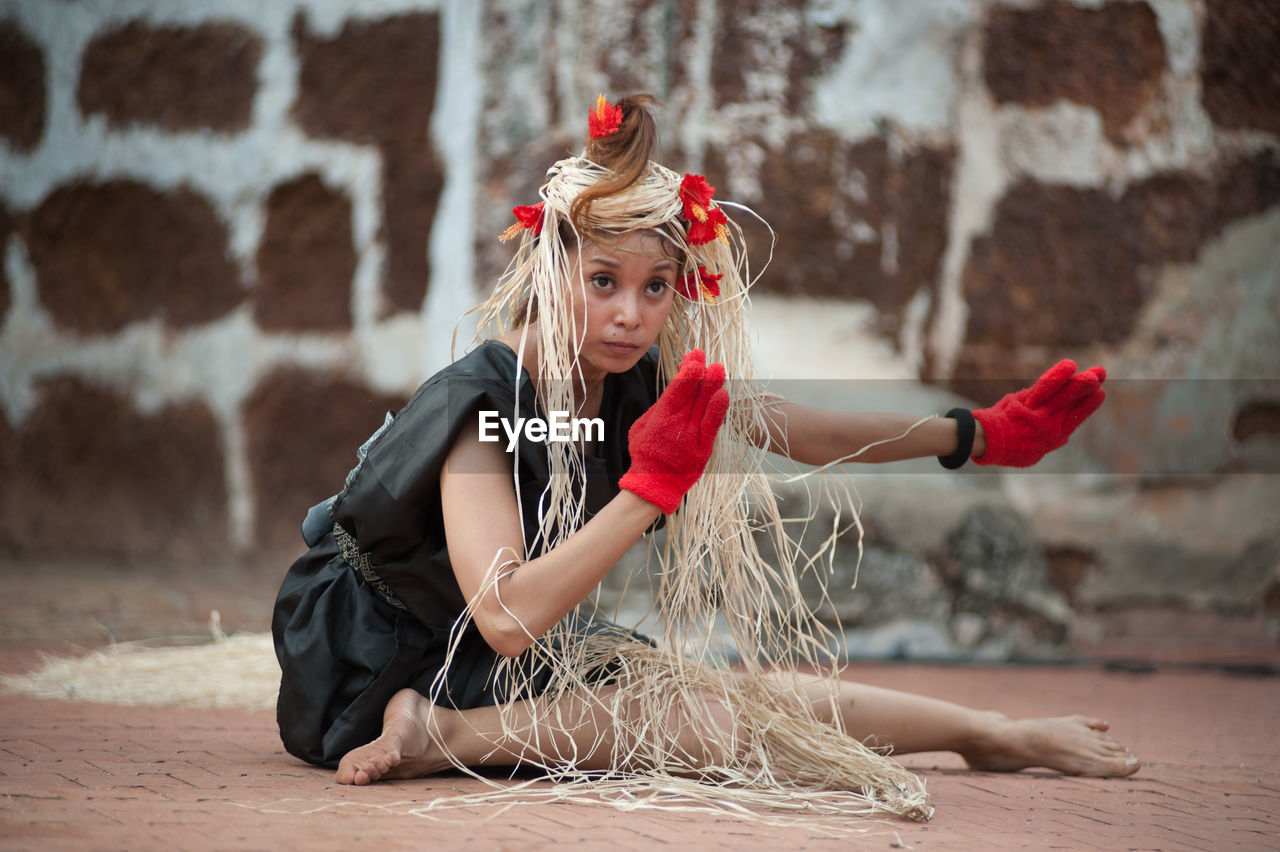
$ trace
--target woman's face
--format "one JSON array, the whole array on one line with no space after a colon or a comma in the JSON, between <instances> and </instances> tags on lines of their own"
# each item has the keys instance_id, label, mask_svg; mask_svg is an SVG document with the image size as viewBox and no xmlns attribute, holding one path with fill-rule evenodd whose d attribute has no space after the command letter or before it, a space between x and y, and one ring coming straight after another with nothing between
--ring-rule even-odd
<instances>
[{"instance_id":1,"label":"woman's face","mask_svg":"<svg viewBox=\"0 0 1280 852\"><path fill-rule=\"evenodd\" d=\"M581 339L579 363L588 385L603 378L604 374L623 372L633 367L656 340L671 310L675 296L674 286L681 269L664 250L664 240L650 232L638 231L629 233L612 242L603 243L583 241L581 255L581 284L570 287L576 337Z\"/></svg>"}]
</instances>

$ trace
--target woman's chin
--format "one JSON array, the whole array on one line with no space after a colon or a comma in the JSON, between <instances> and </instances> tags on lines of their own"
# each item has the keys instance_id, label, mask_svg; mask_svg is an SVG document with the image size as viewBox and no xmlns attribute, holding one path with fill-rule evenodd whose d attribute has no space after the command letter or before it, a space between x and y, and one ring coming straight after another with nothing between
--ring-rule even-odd
<instances>
[{"instance_id":1,"label":"woman's chin","mask_svg":"<svg viewBox=\"0 0 1280 852\"><path fill-rule=\"evenodd\" d=\"M646 349L636 346L626 347L606 345L600 347L597 351L596 365L608 372L623 372L632 368L640 360Z\"/></svg>"}]
</instances>

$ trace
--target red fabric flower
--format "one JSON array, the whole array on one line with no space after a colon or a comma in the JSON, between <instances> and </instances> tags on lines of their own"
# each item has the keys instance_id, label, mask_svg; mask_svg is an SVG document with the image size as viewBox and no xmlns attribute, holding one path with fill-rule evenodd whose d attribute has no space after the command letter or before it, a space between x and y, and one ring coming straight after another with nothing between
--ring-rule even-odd
<instances>
[{"instance_id":1,"label":"red fabric flower","mask_svg":"<svg viewBox=\"0 0 1280 852\"><path fill-rule=\"evenodd\" d=\"M706 180L704 175L684 174L680 188L680 194L684 209L685 217L691 219L697 218L701 219L705 218L705 210L710 206L715 190ZM699 209L703 210L702 216L694 212Z\"/></svg>"},{"instance_id":2,"label":"red fabric flower","mask_svg":"<svg viewBox=\"0 0 1280 852\"><path fill-rule=\"evenodd\" d=\"M719 280L724 276L711 274L704 266L700 265L695 272L687 274L676 286L677 293L692 301L697 301L704 299L712 304L720 294Z\"/></svg>"},{"instance_id":3,"label":"red fabric flower","mask_svg":"<svg viewBox=\"0 0 1280 852\"><path fill-rule=\"evenodd\" d=\"M614 134L620 126L623 116L621 107L607 103L604 93L600 94L597 100L594 110L589 112L589 134L592 139L606 138Z\"/></svg>"},{"instance_id":4,"label":"red fabric flower","mask_svg":"<svg viewBox=\"0 0 1280 852\"><path fill-rule=\"evenodd\" d=\"M689 224L686 240L691 245L701 245L718 238L727 241L727 217L719 207L712 206L711 202L715 189L705 181L705 176L685 174L681 184L680 193L684 215Z\"/></svg>"},{"instance_id":5,"label":"red fabric flower","mask_svg":"<svg viewBox=\"0 0 1280 852\"><path fill-rule=\"evenodd\" d=\"M535 235L540 235L542 231L545 217L543 201L531 206L516 206L512 211L517 220L516 224L511 225L499 239L504 242L516 236L522 229L532 229Z\"/></svg>"},{"instance_id":6,"label":"red fabric flower","mask_svg":"<svg viewBox=\"0 0 1280 852\"><path fill-rule=\"evenodd\" d=\"M521 226L527 229L532 228L536 236L540 235L543 229L544 217L544 203L540 202L531 206L516 206L512 211Z\"/></svg>"},{"instance_id":7,"label":"red fabric flower","mask_svg":"<svg viewBox=\"0 0 1280 852\"><path fill-rule=\"evenodd\" d=\"M717 206L706 211L706 220L691 219L686 238L689 245L702 245L717 239L727 241L727 217Z\"/></svg>"}]
</instances>

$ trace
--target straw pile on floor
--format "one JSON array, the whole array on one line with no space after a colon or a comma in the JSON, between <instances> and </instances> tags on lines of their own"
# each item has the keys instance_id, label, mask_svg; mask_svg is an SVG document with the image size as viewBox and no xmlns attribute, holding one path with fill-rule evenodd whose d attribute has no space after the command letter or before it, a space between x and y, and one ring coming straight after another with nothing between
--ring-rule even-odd
<instances>
[{"instance_id":1,"label":"straw pile on floor","mask_svg":"<svg viewBox=\"0 0 1280 852\"><path fill-rule=\"evenodd\" d=\"M40 669L22 675L0 675L0 687L5 691L38 697L133 706L143 705L254 709L273 709L279 687L280 672L269 633L238 634L229 638L219 629L216 612L211 620L212 641L203 644L159 645L148 643L119 643L79 656L46 656Z\"/></svg>"}]
</instances>

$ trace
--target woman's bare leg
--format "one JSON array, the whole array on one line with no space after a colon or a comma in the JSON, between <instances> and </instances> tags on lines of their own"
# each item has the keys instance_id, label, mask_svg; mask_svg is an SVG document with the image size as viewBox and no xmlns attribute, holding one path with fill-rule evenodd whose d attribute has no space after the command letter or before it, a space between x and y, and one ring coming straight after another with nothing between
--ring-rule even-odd
<instances>
[{"instance_id":1,"label":"woman's bare leg","mask_svg":"<svg viewBox=\"0 0 1280 852\"><path fill-rule=\"evenodd\" d=\"M1042 766L1069 774L1104 777L1129 775L1137 771L1141 763L1123 746L1106 733L1109 723L1097 718L1074 716L1012 720L998 712L973 710L947 701L841 680L835 707L848 734L873 746L892 746L894 754L928 751L950 751L959 753L973 769L1009 771ZM801 683L820 718L831 723L834 718L827 681L807 676Z\"/></svg>"},{"instance_id":2,"label":"woman's bare leg","mask_svg":"<svg viewBox=\"0 0 1280 852\"><path fill-rule=\"evenodd\" d=\"M821 720L833 722L837 712L845 732L872 746L891 746L895 754L929 751L959 752L972 769L1010 771L1042 766L1069 774L1103 777L1130 775L1140 767L1138 760L1106 732L1109 725L1103 720L1080 716L1012 720L996 712L976 710L941 700L842 680L833 705L827 680L799 675L801 687ZM580 720L571 731L546 725L530 735L547 708L538 702L516 702L506 722L518 735L505 734L495 706L458 712L438 707L411 689L402 690L387 704L382 735L372 743L353 750L342 759L336 778L339 783L367 784L380 778L427 776L451 767L440 744L466 766L512 766L528 760L544 761L572 756L583 769L609 768L613 756L612 714L598 698L610 696L615 688L605 688L598 697L569 694L558 699L563 717ZM706 733L708 723L723 733L722 743L734 735L735 718L722 702L708 697L706 719L683 725L678 739L693 765L708 765L721 759Z\"/></svg>"},{"instance_id":3,"label":"woman's bare leg","mask_svg":"<svg viewBox=\"0 0 1280 852\"><path fill-rule=\"evenodd\" d=\"M412 689L402 690L393 697L385 710L383 732L375 741L353 750L342 758L336 777L338 783L362 785L383 778L421 777L449 769L452 765L445 751L465 766L512 766L527 762L571 761L582 769L604 769L613 767L613 716L609 706L617 687L605 687L598 693L570 693L555 699L558 715L556 727L539 723L547 718L548 701L540 700L515 702L508 707L505 732L496 706L457 711L437 706ZM676 723L678 743L690 768L723 762L725 743L733 742L735 717L720 700L707 696L705 718ZM635 705L623 704L622 712L639 712ZM577 720L571 729L563 729L564 720Z\"/></svg>"}]
</instances>

